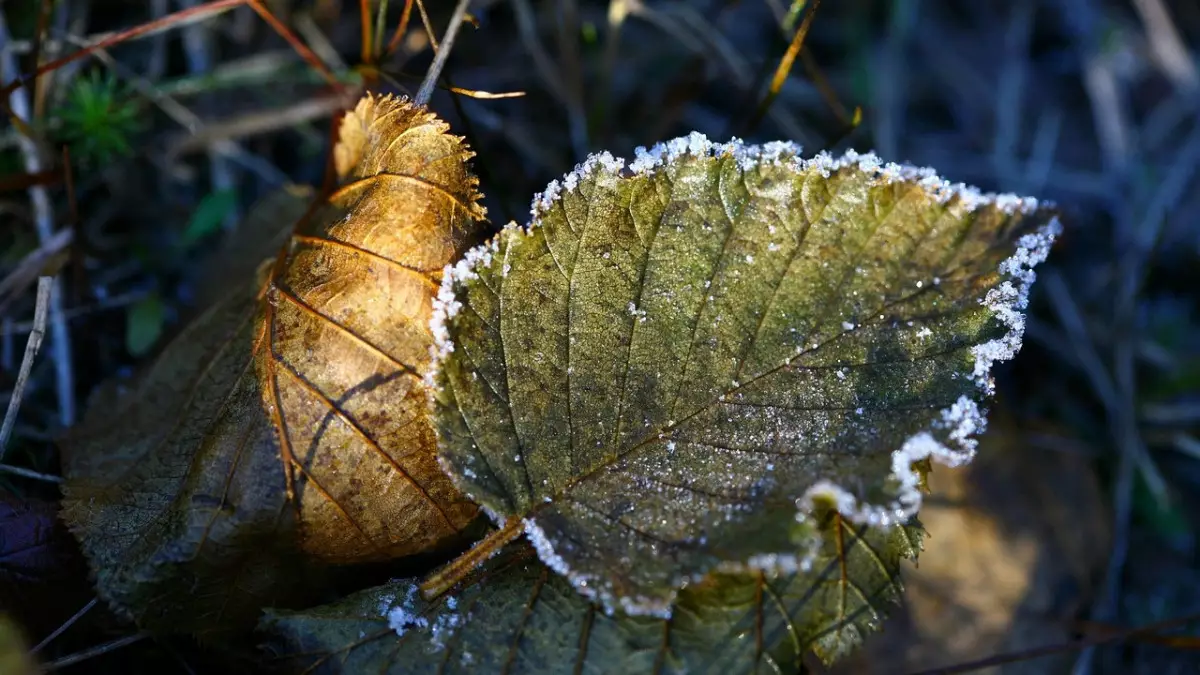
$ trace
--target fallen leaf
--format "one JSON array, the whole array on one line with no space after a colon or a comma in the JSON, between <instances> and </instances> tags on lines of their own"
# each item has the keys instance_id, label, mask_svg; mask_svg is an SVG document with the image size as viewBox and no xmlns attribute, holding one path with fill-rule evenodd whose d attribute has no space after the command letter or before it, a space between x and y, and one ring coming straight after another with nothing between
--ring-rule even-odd
<instances>
[{"instance_id":1,"label":"fallen leaf","mask_svg":"<svg viewBox=\"0 0 1200 675\"><path fill-rule=\"evenodd\" d=\"M253 620L260 606L306 600L303 590L315 573L297 550L298 532L286 501L276 439L252 368L260 303L257 285L251 278L226 291L224 299L192 321L120 398L110 396L93 402L82 424L62 444L64 483L63 517L79 541L94 573L97 593L119 613L145 627L163 631L200 632L237 627Z\"/></svg>"},{"instance_id":2,"label":"fallen leaf","mask_svg":"<svg viewBox=\"0 0 1200 675\"><path fill-rule=\"evenodd\" d=\"M1052 212L1031 200L950 185L927 170L881 164L872 154L799 160L791 144L713 145L697 134L645 151L628 167L606 153L594 156L535 200L531 227L510 226L489 244L468 252L444 281L434 310L439 362L432 378L443 463L460 487L504 526L492 544L523 528L547 565L610 609L667 616L677 590L714 569L791 570L803 565L813 502L828 501L854 522L884 525L904 521L920 507L918 462L932 458L952 465L970 460L983 417L974 401L989 393L991 362L1011 357L1019 347L1031 268L1044 258L1058 226Z\"/></svg>"},{"instance_id":3,"label":"fallen leaf","mask_svg":"<svg viewBox=\"0 0 1200 675\"><path fill-rule=\"evenodd\" d=\"M478 510L458 493L436 464L434 434L421 381L430 361L429 307L443 266L469 246L483 212L465 162L472 154L435 116L400 99L368 97L344 118L338 168L345 182L321 207L307 210L274 261L239 257L220 269L236 271L213 305L173 340L124 397L98 400L64 447L65 516L90 560L101 597L145 628L171 632L229 630L253 621L262 605L294 603L312 597L321 565L379 560L414 554L452 541ZM279 210L277 223L295 223L293 198L265 201L262 208ZM280 241L269 226L245 235L262 245ZM272 219L260 213L251 218L262 225Z\"/></svg>"},{"instance_id":4,"label":"fallen leaf","mask_svg":"<svg viewBox=\"0 0 1200 675\"><path fill-rule=\"evenodd\" d=\"M399 581L357 593L331 605L295 612L269 610L260 626L273 650L299 673L449 673L502 672L514 675L541 673L716 673L797 672L803 655L811 649L828 662L850 650L883 619L883 606L899 600L900 588L895 579L900 558L915 558L921 539L920 527L872 528L855 526L831 513L810 571L778 576L763 574L715 574L681 591L675 616L668 620L607 613L578 594L565 579L538 561L529 548L521 545L488 562L459 591L427 602L419 597L416 580Z\"/></svg>"},{"instance_id":5,"label":"fallen leaf","mask_svg":"<svg viewBox=\"0 0 1200 675\"><path fill-rule=\"evenodd\" d=\"M484 216L474 178L465 165L472 154L458 137L447 134L447 125L423 108L398 99L367 97L342 121L339 147L335 148L336 168L345 184L296 229L289 252L279 260L265 292L264 338L255 363L266 406L278 431L286 488L299 508L304 551L334 563L379 560L420 552L459 532L477 514L477 506L462 497L436 463L436 437L428 412L423 380L430 361L432 301L444 267L478 239L477 223Z\"/></svg>"}]
</instances>

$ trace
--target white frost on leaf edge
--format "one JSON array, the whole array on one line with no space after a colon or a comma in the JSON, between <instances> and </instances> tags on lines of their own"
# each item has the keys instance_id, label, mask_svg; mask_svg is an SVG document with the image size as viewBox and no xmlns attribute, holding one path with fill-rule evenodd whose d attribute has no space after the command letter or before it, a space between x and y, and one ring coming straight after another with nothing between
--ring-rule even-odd
<instances>
[{"instance_id":1,"label":"white frost on leaf edge","mask_svg":"<svg viewBox=\"0 0 1200 675\"><path fill-rule=\"evenodd\" d=\"M931 168L883 161L871 151L864 154L851 150L836 158L824 151L809 159L800 158L801 147L785 140L750 146L736 137L725 143L713 143L698 132L637 150L631 164L606 152L594 153L559 180L553 180L532 201L529 225L511 222L489 242L470 250L457 264L446 266L430 323L434 341L430 368L424 380L432 404L440 361L455 350L446 325L462 307L455 295L455 286L478 277L476 264L490 265L502 237L526 235L539 225L541 217L565 194L577 190L579 183L597 173L619 176L652 175L681 158L733 156L744 173L763 165L790 165L797 173L815 170L824 176L851 166L872 175L884 186L898 181L914 181L942 205L956 198L968 214L990 204L1007 215L1030 214L1048 203L1010 193L986 193L966 184L949 182ZM897 484L897 497L890 505L861 504L851 492L828 480L817 480L797 501L797 520L804 522L814 509L816 500L830 500L842 516L854 522L887 527L906 523L921 508L920 477L912 463L929 458L951 467L968 464L976 454L977 436L986 429L986 418L974 400L964 396L942 412L930 429L910 436L892 455L892 478ZM1025 324L1022 312L1028 304L1028 292L1037 275L1032 268L1044 261L1062 228L1056 217L1044 226L1018 239L1016 251L998 267L1005 280L987 293L981 303L1009 328L1004 336L973 347L974 367L971 377L986 398L995 388L989 371L995 362L1012 359L1021 347ZM590 599L600 599L610 614L614 606L598 584L570 569L543 531L531 518L524 519L525 532L544 564L570 580L577 590ZM807 570L808 560L784 554L764 554L745 562L744 569ZM657 602L639 604L639 600L623 596L617 603L628 614L669 617L672 609ZM485 509L496 524L503 525L504 516ZM458 478L443 461L442 466L458 485ZM943 436L949 444L939 441L931 431Z\"/></svg>"},{"instance_id":2,"label":"white frost on leaf edge","mask_svg":"<svg viewBox=\"0 0 1200 675\"><path fill-rule=\"evenodd\" d=\"M598 602L609 616L614 615L615 607L619 607L625 614L637 616L647 616L665 619L670 619L676 593L671 593L669 597L662 599L653 599L624 596L615 599L605 588L598 578L593 575L582 574L570 568L566 561L557 552L542 528L531 518L524 518L522 522L526 536L536 551L541 561L553 571L564 577L582 595L590 601Z\"/></svg>"},{"instance_id":3,"label":"white frost on leaf edge","mask_svg":"<svg viewBox=\"0 0 1200 675\"><path fill-rule=\"evenodd\" d=\"M898 483L896 500L887 505L860 504L854 495L830 481L817 481L797 502L799 520L804 520L814 508L817 498L831 500L840 514L854 522L885 526L902 524L918 512L921 505L920 476L912 465L927 458L951 467L966 465L974 458L978 437L986 428L986 418L972 399L962 396L950 407L942 411L930 430L944 437L946 442L939 441L930 431L922 431L908 438L892 455L892 478ZM1028 305L1028 294L1036 278L1035 267L1046 259L1056 237L1061 233L1062 227L1057 218L1053 219L1037 231L1020 237L1015 252L998 266L1005 280L988 291L982 302L1008 329L1004 336L972 347L974 367L971 377L985 399L994 393L994 382L990 371L995 362L1013 359L1021 348L1025 327L1023 311Z\"/></svg>"}]
</instances>

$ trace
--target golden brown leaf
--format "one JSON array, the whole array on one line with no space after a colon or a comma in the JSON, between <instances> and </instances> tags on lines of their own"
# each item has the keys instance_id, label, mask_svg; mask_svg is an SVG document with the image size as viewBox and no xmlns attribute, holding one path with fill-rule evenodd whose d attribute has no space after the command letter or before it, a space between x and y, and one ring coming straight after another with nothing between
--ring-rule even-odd
<instances>
[{"instance_id":1,"label":"golden brown leaf","mask_svg":"<svg viewBox=\"0 0 1200 675\"><path fill-rule=\"evenodd\" d=\"M463 529L478 508L460 495L436 464L436 438L427 414L423 378L429 363L431 306L444 268L475 240L475 222L483 218L474 177L464 164L472 155L460 138L446 134L447 125L424 109L398 99L366 97L343 121L334 162L344 183L323 208L300 225L267 288L264 315L267 336L255 361L266 405L277 427L287 489L298 505L304 550L321 558L340 562L380 559L416 553Z\"/></svg>"},{"instance_id":2,"label":"golden brown leaf","mask_svg":"<svg viewBox=\"0 0 1200 675\"><path fill-rule=\"evenodd\" d=\"M114 385L96 396L86 419L63 446L64 516L91 562L99 594L118 610L151 630L202 632L235 628L253 620L264 603L291 605L316 588L313 563L349 563L415 554L450 539L473 518L477 508L459 495L436 465L434 433L426 416L422 377L429 361L431 300L444 266L470 244L483 210L477 203L476 182L464 163L472 153L431 114L402 100L366 98L344 120L338 155L343 186L319 207L308 209L300 193L269 200L250 218L265 230L246 239L245 250L215 266L227 276L213 306L190 323L120 398Z\"/></svg>"}]
</instances>

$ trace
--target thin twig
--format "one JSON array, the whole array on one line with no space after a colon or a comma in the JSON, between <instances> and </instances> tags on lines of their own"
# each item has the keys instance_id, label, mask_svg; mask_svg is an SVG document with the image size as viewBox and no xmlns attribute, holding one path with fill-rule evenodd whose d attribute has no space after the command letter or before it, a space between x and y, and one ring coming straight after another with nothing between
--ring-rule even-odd
<instances>
[{"instance_id":1,"label":"thin twig","mask_svg":"<svg viewBox=\"0 0 1200 675\"><path fill-rule=\"evenodd\" d=\"M151 294L151 290L143 287L129 292L113 295L86 304L64 309L64 315L68 322L102 311L118 308L123 308L142 300ZM29 333L33 328L35 324L33 320L21 321L23 322L6 321L3 327L0 327L0 334L5 338L10 338Z\"/></svg>"},{"instance_id":2,"label":"thin twig","mask_svg":"<svg viewBox=\"0 0 1200 675\"><path fill-rule=\"evenodd\" d=\"M52 483L61 483L65 480L60 476L51 474L47 474L15 466L0 464L0 473L5 473L18 476L29 479Z\"/></svg>"},{"instance_id":3,"label":"thin twig","mask_svg":"<svg viewBox=\"0 0 1200 675\"><path fill-rule=\"evenodd\" d=\"M53 277L43 276L38 279L34 324L33 329L30 333L12 396L9 401L3 424L0 428L0 462L2 462L7 446L24 394L33 363L40 348L44 336L48 310L53 288Z\"/></svg>"},{"instance_id":4,"label":"thin twig","mask_svg":"<svg viewBox=\"0 0 1200 675\"><path fill-rule=\"evenodd\" d=\"M10 94L23 87L35 79L51 71L57 70L69 63L84 58L98 49L102 49L134 39L151 35L196 21L204 20L238 6L245 4L248 0L213 0L192 10L180 11L120 32L98 35L96 40L85 48L39 66L31 74L21 75L14 70L10 81L3 88L4 94ZM6 29L3 37L8 38ZM5 71L9 71L6 62Z\"/></svg>"},{"instance_id":5,"label":"thin twig","mask_svg":"<svg viewBox=\"0 0 1200 675\"><path fill-rule=\"evenodd\" d=\"M398 47L407 30L411 16L411 11L413 7L413 0L405 0L405 3L400 20L393 35L380 59L385 58L392 55Z\"/></svg>"},{"instance_id":6,"label":"thin twig","mask_svg":"<svg viewBox=\"0 0 1200 675\"><path fill-rule=\"evenodd\" d=\"M565 105L569 102L564 82L553 61L539 40L534 12L529 0L511 0L515 20L519 36L526 51L532 60L535 68L549 92Z\"/></svg>"},{"instance_id":7,"label":"thin twig","mask_svg":"<svg viewBox=\"0 0 1200 675\"><path fill-rule=\"evenodd\" d=\"M768 91L760 103L753 117L748 125L748 129L754 130L766 114L771 105L778 96L790 74L792 67L804 44L806 38L820 5L820 0L814 0L806 12L805 17L796 31L775 72L769 86Z\"/></svg>"},{"instance_id":8,"label":"thin twig","mask_svg":"<svg viewBox=\"0 0 1200 675\"><path fill-rule=\"evenodd\" d=\"M459 0L450 21L438 51L414 100L417 105L427 105L430 98L451 51L458 32L463 22L470 0Z\"/></svg>"},{"instance_id":9,"label":"thin twig","mask_svg":"<svg viewBox=\"0 0 1200 675\"><path fill-rule=\"evenodd\" d=\"M212 71L213 62L209 24L205 23L197 23L183 29L181 37L189 70L193 75ZM231 160L215 147L210 146L207 150L209 162L210 190L214 193L226 191L236 191L237 181ZM241 219L240 206L229 210L224 216L222 224L226 230L232 230ZM197 0L177 0L183 10L196 5Z\"/></svg>"},{"instance_id":10,"label":"thin twig","mask_svg":"<svg viewBox=\"0 0 1200 675\"><path fill-rule=\"evenodd\" d=\"M34 654L38 652L64 632L96 606L99 598L92 598L89 602L30 650Z\"/></svg>"},{"instance_id":11,"label":"thin twig","mask_svg":"<svg viewBox=\"0 0 1200 675\"><path fill-rule=\"evenodd\" d=\"M1167 9L1161 0L1134 0L1134 4L1145 25L1146 33L1146 43L1159 67L1178 89L1189 92L1193 92L1200 88L1200 74Z\"/></svg>"},{"instance_id":12,"label":"thin twig","mask_svg":"<svg viewBox=\"0 0 1200 675\"><path fill-rule=\"evenodd\" d=\"M191 135L179 137L177 141L169 146L166 156L173 160L182 155L228 141L271 132L330 116L346 107L349 99L340 93L298 102L279 109L257 111L235 118L210 124Z\"/></svg>"},{"instance_id":13,"label":"thin twig","mask_svg":"<svg viewBox=\"0 0 1200 675\"><path fill-rule=\"evenodd\" d=\"M431 46L432 51L436 54L439 48L435 30L432 25L430 18L422 0L416 0L416 3L423 27Z\"/></svg>"},{"instance_id":14,"label":"thin twig","mask_svg":"<svg viewBox=\"0 0 1200 675\"><path fill-rule=\"evenodd\" d=\"M140 632L132 635L117 639L67 656L45 664L42 668L47 671L54 671L104 654L137 642L149 636L148 632Z\"/></svg>"},{"instance_id":15,"label":"thin twig","mask_svg":"<svg viewBox=\"0 0 1200 675\"><path fill-rule=\"evenodd\" d=\"M3 313L9 302L27 289L37 277L54 274L49 265L56 257L61 255L74 241L74 231L70 229L63 229L54 233L51 239L41 243L38 248L25 255L0 282L0 313Z\"/></svg>"},{"instance_id":16,"label":"thin twig","mask_svg":"<svg viewBox=\"0 0 1200 675\"><path fill-rule=\"evenodd\" d=\"M49 301L50 350L55 370L60 424L65 427L72 425L75 419L74 380L70 344L66 321L63 315L61 283L56 279L51 286ZM49 194L43 185L30 186L28 191L34 212L36 229L39 241L43 246L54 238L54 216ZM0 68L5 74L5 80L20 81L15 57L7 51L10 35L2 13L0 13ZM38 173L44 169L41 153L34 139L21 134L18 138L27 173ZM15 118L28 125L32 120L27 92L20 88L15 88L9 96L9 107Z\"/></svg>"}]
</instances>

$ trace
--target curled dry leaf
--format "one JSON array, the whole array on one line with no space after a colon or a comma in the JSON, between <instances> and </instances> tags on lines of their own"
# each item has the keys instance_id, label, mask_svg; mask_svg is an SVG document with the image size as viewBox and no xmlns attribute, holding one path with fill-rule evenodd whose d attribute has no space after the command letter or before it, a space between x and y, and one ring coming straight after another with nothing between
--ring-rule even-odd
<instances>
[{"instance_id":1,"label":"curled dry leaf","mask_svg":"<svg viewBox=\"0 0 1200 675\"><path fill-rule=\"evenodd\" d=\"M922 538L918 525L888 528L856 526L833 513L822 521L821 542L808 571L777 576L764 573L714 574L680 592L678 611L670 620L606 613L573 590L567 580L540 563L528 547L521 545L489 561L459 590L428 602L421 599L415 581L400 581L349 596L334 604L296 612L269 611L260 626L273 650L299 673L506 673L513 675L561 673L724 673L799 672L802 655L811 650L828 663L850 651L883 620L885 606L899 600L898 566L902 558L915 558Z\"/></svg>"},{"instance_id":2,"label":"curled dry leaf","mask_svg":"<svg viewBox=\"0 0 1200 675\"><path fill-rule=\"evenodd\" d=\"M487 245L471 250L444 281L434 313L440 363L432 378L443 463L461 487L505 526L492 540L524 529L546 564L607 606L639 614L668 615L676 590L714 570L794 570L805 565L813 501L829 500L852 521L883 526L903 522L920 506L920 470L931 459L953 464L969 460L984 420L974 401L990 391L989 366L1019 349L1026 293L1058 227L1052 212L1031 199L992 195L949 184L928 170L882 164L871 155L800 159L790 143L713 145L695 134L645 151L628 167L605 153L594 156L536 199L530 228L509 227ZM426 592L435 593L448 574L427 583Z\"/></svg>"},{"instance_id":3,"label":"curled dry leaf","mask_svg":"<svg viewBox=\"0 0 1200 675\"><path fill-rule=\"evenodd\" d=\"M463 499L436 466L434 433L425 408L421 377L429 364L429 304L443 266L467 246L483 211L476 203L475 181L464 164L471 154L433 115L402 100L366 98L343 121L338 167L345 184L320 206L306 210L304 201L270 201L278 228L300 221L273 263L260 253L257 278L234 278L214 306L188 325L122 399L98 400L64 447L65 516L91 562L101 597L146 628L175 631L225 630L253 621L262 605L295 601L294 592L308 587L316 563L346 563L403 556L446 542L473 518L476 507ZM277 239L257 237L265 245Z\"/></svg>"},{"instance_id":4,"label":"curled dry leaf","mask_svg":"<svg viewBox=\"0 0 1200 675\"><path fill-rule=\"evenodd\" d=\"M304 550L328 561L349 562L384 559L419 552L459 532L474 516L478 508L461 496L436 463L436 437L429 417L423 379L430 362L432 301L444 268L478 238L477 222L484 216L474 178L465 164L472 154L459 138L446 133L448 126L425 109L396 99L367 97L344 119L334 163L345 184L311 217L301 223L266 290L264 345L255 361L266 404L278 433L287 491L299 508Z\"/></svg>"}]
</instances>

